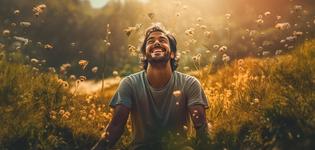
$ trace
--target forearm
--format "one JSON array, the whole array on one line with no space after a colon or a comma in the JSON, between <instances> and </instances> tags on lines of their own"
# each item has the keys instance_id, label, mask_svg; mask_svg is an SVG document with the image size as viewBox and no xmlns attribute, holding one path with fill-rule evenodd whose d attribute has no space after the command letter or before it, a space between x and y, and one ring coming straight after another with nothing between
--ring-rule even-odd
<instances>
[{"instance_id":1,"label":"forearm","mask_svg":"<svg viewBox=\"0 0 315 150\"><path fill-rule=\"evenodd\" d=\"M119 139L123 133L124 131L124 126L116 126L111 123L110 122L109 126L108 126L100 139L98 143L99 143L103 146L100 147L104 147L106 150L106 148L110 148L114 146L115 144Z\"/></svg>"},{"instance_id":2,"label":"forearm","mask_svg":"<svg viewBox=\"0 0 315 150\"><path fill-rule=\"evenodd\" d=\"M107 127L105 131L105 133L103 133L101 137L94 147L93 146L92 150L101 150L107 149L113 147L118 140L121 136L123 134L125 125L128 119L129 113L129 108L126 107L122 105L118 105L115 109L114 115L112 119Z\"/></svg>"},{"instance_id":3,"label":"forearm","mask_svg":"<svg viewBox=\"0 0 315 150\"><path fill-rule=\"evenodd\" d=\"M196 133L196 138L203 144L209 144L210 142L210 138L207 121L206 119L206 115L204 107L201 105L194 105L189 108L190 110L191 118L193 122Z\"/></svg>"}]
</instances>

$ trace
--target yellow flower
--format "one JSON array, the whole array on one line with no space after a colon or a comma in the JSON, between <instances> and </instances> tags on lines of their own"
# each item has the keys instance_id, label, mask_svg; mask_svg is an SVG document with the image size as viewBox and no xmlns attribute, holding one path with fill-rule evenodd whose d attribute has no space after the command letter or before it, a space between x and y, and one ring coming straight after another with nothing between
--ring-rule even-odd
<instances>
[{"instance_id":1,"label":"yellow flower","mask_svg":"<svg viewBox=\"0 0 315 150\"><path fill-rule=\"evenodd\" d=\"M46 8L47 6L44 4L39 4L41 5L37 5L36 7L33 7L33 11L35 16L39 16L42 12L43 14L43 12Z\"/></svg>"},{"instance_id":2,"label":"yellow flower","mask_svg":"<svg viewBox=\"0 0 315 150\"><path fill-rule=\"evenodd\" d=\"M88 64L88 61L86 60L80 60L78 63L82 69L83 71L85 69Z\"/></svg>"},{"instance_id":3,"label":"yellow flower","mask_svg":"<svg viewBox=\"0 0 315 150\"><path fill-rule=\"evenodd\" d=\"M92 72L94 73L97 73L98 69L98 67L96 66L92 68Z\"/></svg>"}]
</instances>

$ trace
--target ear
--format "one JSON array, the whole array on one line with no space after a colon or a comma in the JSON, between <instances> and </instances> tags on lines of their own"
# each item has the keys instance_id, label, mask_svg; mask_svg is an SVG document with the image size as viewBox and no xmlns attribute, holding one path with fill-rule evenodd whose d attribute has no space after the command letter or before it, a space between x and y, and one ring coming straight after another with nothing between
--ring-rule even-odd
<instances>
[{"instance_id":1,"label":"ear","mask_svg":"<svg viewBox=\"0 0 315 150\"><path fill-rule=\"evenodd\" d=\"M170 57L171 59L175 59L175 53L173 52L171 52Z\"/></svg>"}]
</instances>

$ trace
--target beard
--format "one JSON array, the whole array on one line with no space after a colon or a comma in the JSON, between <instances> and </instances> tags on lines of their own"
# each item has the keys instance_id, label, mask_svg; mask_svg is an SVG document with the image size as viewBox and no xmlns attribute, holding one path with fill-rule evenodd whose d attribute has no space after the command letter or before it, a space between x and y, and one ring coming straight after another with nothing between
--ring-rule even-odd
<instances>
[{"instance_id":1,"label":"beard","mask_svg":"<svg viewBox=\"0 0 315 150\"><path fill-rule=\"evenodd\" d=\"M147 57L148 64L149 63L154 66L157 65L167 64L167 63L170 59L170 54L169 52L165 52L165 55L163 56L156 57L152 57L151 54L149 54L145 57Z\"/></svg>"}]
</instances>

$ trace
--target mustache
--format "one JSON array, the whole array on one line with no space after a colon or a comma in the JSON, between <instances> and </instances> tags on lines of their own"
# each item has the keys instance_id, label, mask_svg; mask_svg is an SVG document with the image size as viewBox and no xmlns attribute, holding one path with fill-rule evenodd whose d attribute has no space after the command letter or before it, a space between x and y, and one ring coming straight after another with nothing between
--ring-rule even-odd
<instances>
[{"instance_id":1,"label":"mustache","mask_svg":"<svg viewBox=\"0 0 315 150\"><path fill-rule=\"evenodd\" d=\"M152 51L156 48L160 48L164 53L166 50L166 49L158 45L153 47L150 49L150 52L154 52Z\"/></svg>"}]
</instances>

